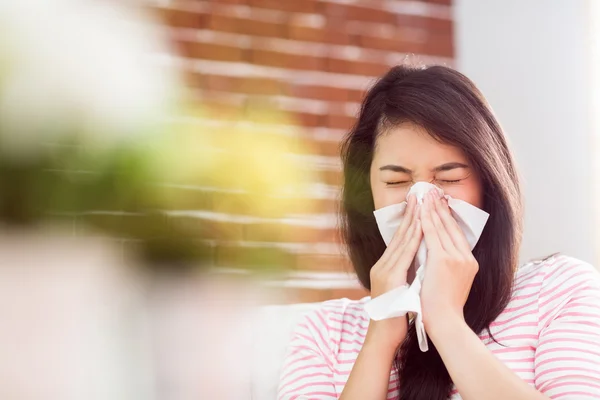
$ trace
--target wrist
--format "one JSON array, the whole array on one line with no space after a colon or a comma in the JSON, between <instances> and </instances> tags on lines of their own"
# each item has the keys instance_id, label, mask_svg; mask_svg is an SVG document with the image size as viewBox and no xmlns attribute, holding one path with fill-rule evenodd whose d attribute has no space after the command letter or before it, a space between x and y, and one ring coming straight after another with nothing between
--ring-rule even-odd
<instances>
[{"instance_id":1,"label":"wrist","mask_svg":"<svg viewBox=\"0 0 600 400\"><path fill-rule=\"evenodd\" d=\"M380 351L395 354L397 348L405 339L408 329L408 324L407 317L405 316L376 321L372 320L370 321L365 340L365 344L376 348Z\"/></svg>"},{"instance_id":2,"label":"wrist","mask_svg":"<svg viewBox=\"0 0 600 400\"><path fill-rule=\"evenodd\" d=\"M447 311L429 315L425 326L428 336L437 347L447 340L447 341L451 342L459 335L470 330L470 329L465 320L462 312L455 312Z\"/></svg>"}]
</instances>

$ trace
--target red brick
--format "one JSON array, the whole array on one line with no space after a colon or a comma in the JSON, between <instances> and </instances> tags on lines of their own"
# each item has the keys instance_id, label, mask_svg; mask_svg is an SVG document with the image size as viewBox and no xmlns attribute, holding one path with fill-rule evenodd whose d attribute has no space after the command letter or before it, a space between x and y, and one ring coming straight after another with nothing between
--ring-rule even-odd
<instances>
[{"instance_id":1,"label":"red brick","mask_svg":"<svg viewBox=\"0 0 600 400\"><path fill-rule=\"evenodd\" d=\"M344 298L348 298L352 300L358 300L366 296L370 295L369 291L361 287L360 288L344 289L331 289L330 295L333 299Z\"/></svg>"},{"instance_id":2,"label":"red brick","mask_svg":"<svg viewBox=\"0 0 600 400\"><path fill-rule=\"evenodd\" d=\"M292 213L308 213L312 212L321 213L332 212L336 205L334 201L327 199L317 199L301 197L295 198L278 198L274 199L263 194L241 193L224 193L212 194L211 203L204 207L213 211L227 214L246 215L268 218L280 218ZM192 198L194 191L189 191Z\"/></svg>"},{"instance_id":3,"label":"red brick","mask_svg":"<svg viewBox=\"0 0 600 400\"><path fill-rule=\"evenodd\" d=\"M326 140L311 140L309 150L312 154L316 154L320 155L339 157L340 153L340 143L336 141Z\"/></svg>"},{"instance_id":4,"label":"red brick","mask_svg":"<svg viewBox=\"0 0 600 400\"><path fill-rule=\"evenodd\" d=\"M209 43L185 41L178 42L184 56L193 58L222 61L229 61L236 62L244 60L244 49L238 47Z\"/></svg>"},{"instance_id":5,"label":"red brick","mask_svg":"<svg viewBox=\"0 0 600 400\"><path fill-rule=\"evenodd\" d=\"M452 35L453 26L453 22L450 20L438 18L417 16L402 14L398 14L396 17L395 24L398 28L407 27L427 30L441 34Z\"/></svg>"},{"instance_id":6,"label":"red brick","mask_svg":"<svg viewBox=\"0 0 600 400\"><path fill-rule=\"evenodd\" d=\"M433 55L437 56L448 57L454 57L454 46L452 36L437 34L433 34L429 39L423 46L423 54Z\"/></svg>"},{"instance_id":7,"label":"red brick","mask_svg":"<svg viewBox=\"0 0 600 400\"><path fill-rule=\"evenodd\" d=\"M353 300L357 300L370 294L365 289L359 288L337 289L323 289L301 288L290 288L285 291L286 295L281 301L283 303L309 303L322 302L327 300L343 298L348 298Z\"/></svg>"},{"instance_id":8,"label":"red brick","mask_svg":"<svg viewBox=\"0 0 600 400\"><path fill-rule=\"evenodd\" d=\"M306 113L294 112L292 118L295 119L300 126L311 127L318 127L323 126L324 122L323 116L318 114Z\"/></svg>"},{"instance_id":9,"label":"red brick","mask_svg":"<svg viewBox=\"0 0 600 400\"><path fill-rule=\"evenodd\" d=\"M262 8L272 9L290 12L315 13L318 11L318 2L314 0L288 1L276 0L247 0L251 6Z\"/></svg>"},{"instance_id":10,"label":"red brick","mask_svg":"<svg viewBox=\"0 0 600 400\"><path fill-rule=\"evenodd\" d=\"M368 22L387 23L392 24L396 22L396 14L385 10L368 7L363 7L355 5L332 3L327 3L323 5L323 13L329 17L336 19L351 20L355 20Z\"/></svg>"},{"instance_id":11,"label":"red brick","mask_svg":"<svg viewBox=\"0 0 600 400\"><path fill-rule=\"evenodd\" d=\"M216 249L216 260L217 266L231 267L250 268L256 270L270 270L272 271L292 269L295 264L295 255L285 250L274 247L245 247L229 245L218 245Z\"/></svg>"},{"instance_id":12,"label":"red brick","mask_svg":"<svg viewBox=\"0 0 600 400\"><path fill-rule=\"evenodd\" d=\"M282 23L278 23L261 21L246 19L238 19L238 25L237 32L243 34L262 37L277 37L281 38L285 37L287 29L286 24Z\"/></svg>"},{"instance_id":13,"label":"red brick","mask_svg":"<svg viewBox=\"0 0 600 400\"><path fill-rule=\"evenodd\" d=\"M214 12L208 17L207 24L208 28L213 30L262 37L277 37L281 38L285 37L288 29L285 23L268 22L249 19L226 15L224 15L218 12Z\"/></svg>"},{"instance_id":14,"label":"red brick","mask_svg":"<svg viewBox=\"0 0 600 400\"><path fill-rule=\"evenodd\" d=\"M287 92L285 83L279 81L263 78L253 78L231 77L216 75L208 75L194 74L203 77L195 82L198 84L192 86L201 87L204 89L246 94L253 95L280 95Z\"/></svg>"},{"instance_id":15,"label":"red brick","mask_svg":"<svg viewBox=\"0 0 600 400\"><path fill-rule=\"evenodd\" d=\"M207 20L207 28L212 30L224 32L238 33L239 19L234 17L227 16L215 13L211 13Z\"/></svg>"},{"instance_id":16,"label":"red brick","mask_svg":"<svg viewBox=\"0 0 600 400\"><path fill-rule=\"evenodd\" d=\"M319 289L297 288L288 288L285 293L285 297L282 299L282 303L292 304L299 303L315 303L324 301L332 299L330 289Z\"/></svg>"},{"instance_id":17,"label":"red brick","mask_svg":"<svg viewBox=\"0 0 600 400\"><path fill-rule=\"evenodd\" d=\"M170 217L170 224L172 228L186 238L213 240L217 240L221 241L226 240L236 241L243 240L244 236L243 232L244 228L242 224L230 222L213 221L204 219L182 216Z\"/></svg>"},{"instance_id":18,"label":"red brick","mask_svg":"<svg viewBox=\"0 0 600 400\"><path fill-rule=\"evenodd\" d=\"M287 54L286 68L292 69L305 70L323 70L325 66L325 60L321 57L317 57L309 55L305 55Z\"/></svg>"},{"instance_id":19,"label":"red brick","mask_svg":"<svg viewBox=\"0 0 600 400\"><path fill-rule=\"evenodd\" d=\"M366 93L366 91L353 89L348 89L348 101L355 102L362 102Z\"/></svg>"},{"instance_id":20,"label":"red brick","mask_svg":"<svg viewBox=\"0 0 600 400\"><path fill-rule=\"evenodd\" d=\"M408 53L419 53L422 49L422 44L413 41L405 40L399 34L392 37L386 38L374 36L370 36L365 34L357 34L357 43L359 47L397 52Z\"/></svg>"},{"instance_id":21,"label":"red brick","mask_svg":"<svg viewBox=\"0 0 600 400\"><path fill-rule=\"evenodd\" d=\"M336 229L324 229L302 226L294 226L275 222L273 223L262 223L248 224L244 226L244 234L245 240L253 241L276 242L311 243L328 242L334 242L339 241Z\"/></svg>"},{"instance_id":22,"label":"red brick","mask_svg":"<svg viewBox=\"0 0 600 400\"><path fill-rule=\"evenodd\" d=\"M369 76L378 77L384 74L389 71L390 67L389 65L381 63L366 62L355 62L352 67L351 72L354 74Z\"/></svg>"},{"instance_id":23,"label":"red brick","mask_svg":"<svg viewBox=\"0 0 600 400\"><path fill-rule=\"evenodd\" d=\"M344 272L353 273L353 269L349 259L345 256L341 254L335 255L323 255L306 254L302 255L299 255L296 260L296 269L309 271L332 272Z\"/></svg>"},{"instance_id":24,"label":"red brick","mask_svg":"<svg viewBox=\"0 0 600 400\"><path fill-rule=\"evenodd\" d=\"M334 27L317 28L297 25L295 24L289 24L287 30L288 38L294 40L344 45L352 44L351 35L343 31L340 26Z\"/></svg>"},{"instance_id":25,"label":"red brick","mask_svg":"<svg viewBox=\"0 0 600 400\"><path fill-rule=\"evenodd\" d=\"M331 128L342 129L347 130L351 129L355 122L357 118L344 115L327 115L327 126Z\"/></svg>"},{"instance_id":26,"label":"red brick","mask_svg":"<svg viewBox=\"0 0 600 400\"><path fill-rule=\"evenodd\" d=\"M214 0L212 1L216 3L235 4L241 4L241 5L249 3L248 2L248 0Z\"/></svg>"},{"instance_id":27,"label":"red brick","mask_svg":"<svg viewBox=\"0 0 600 400\"><path fill-rule=\"evenodd\" d=\"M249 60L252 64L283 68L287 67L288 61L288 55L284 53L268 50L255 49L251 49L248 54L249 56Z\"/></svg>"},{"instance_id":28,"label":"red brick","mask_svg":"<svg viewBox=\"0 0 600 400\"><path fill-rule=\"evenodd\" d=\"M337 58L327 58L327 71L331 72L340 73L345 73L347 74L352 73L353 67L353 62L348 60Z\"/></svg>"},{"instance_id":29,"label":"red brick","mask_svg":"<svg viewBox=\"0 0 600 400\"><path fill-rule=\"evenodd\" d=\"M176 27L200 29L206 25L207 15L203 13L199 13L182 10L159 8L161 9L153 9L161 20L168 26Z\"/></svg>"},{"instance_id":30,"label":"red brick","mask_svg":"<svg viewBox=\"0 0 600 400\"><path fill-rule=\"evenodd\" d=\"M348 92L346 89L327 86L305 85L292 85L290 92L291 95L297 97L331 101L344 102L348 100Z\"/></svg>"},{"instance_id":31,"label":"red brick","mask_svg":"<svg viewBox=\"0 0 600 400\"><path fill-rule=\"evenodd\" d=\"M248 56L251 63L258 65L263 65L273 67L302 70L323 70L325 65L326 60L323 58L310 55L301 55L276 51L272 50L258 49L254 48L249 51Z\"/></svg>"},{"instance_id":32,"label":"red brick","mask_svg":"<svg viewBox=\"0 0 600 400\"><path fill-rule=\"evenodd\" d=\"M452 5L453 0L419 0L428 3L446 5Z\"/></svg>"},{"instance_id":33,"label":"red brick","mask_svg":"<svg viewBox=\"0 0 600 400\"><path fill-rule=\"evenodd\" d=\"M342 173L341 171L333 170L328 170L324 171L321 171L321 178L323 181L323 183L334 186L341 186L343 180L342 177Z\"/></svg>"}]
</instances>

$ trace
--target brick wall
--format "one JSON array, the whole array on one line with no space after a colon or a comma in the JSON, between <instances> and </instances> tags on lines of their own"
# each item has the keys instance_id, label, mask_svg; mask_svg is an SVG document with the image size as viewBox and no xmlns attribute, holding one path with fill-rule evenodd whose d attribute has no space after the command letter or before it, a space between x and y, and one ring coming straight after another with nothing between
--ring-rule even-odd
<instances>
[{"instance_id":1,"label":"brick wall","mask_svg":"<svg viewBox=\"0 0 600 400\"><path fill-rule=\"evenodd\" d=\"M451 18L451 0L408 1L396 0L175 0L157 2L153 9L159 15L175 45L171 60L183 71L190 90L204 106L211 107L218 126L220 116L236 115L253 101L260 101L290 116L284 124L266 124L263 128L277 133L299 135L311 151L300 154L306 166L316 170L319 178L307 199L317 204L313 218L301 220L288 218L276 221L262 220L260 216L240 219L234 209L228 221L199 221L195 215L190 223L225 224L246 234L240 242L217 245L215 259L219 266L237 269L237 260L276 263L284 273L265 282L265 286L284 292L286 301L317 301L338 297L360 298L365 294L350 273L351 269L339 243L336 227L340 178L339 141L352 125L363 94L376 77L384 73L391 66L409 60L425 63L453 64L453 24ZM263 237L248 232L260 231L260 225L280 224L279 236Z\"/></svg>"}]
</instances>

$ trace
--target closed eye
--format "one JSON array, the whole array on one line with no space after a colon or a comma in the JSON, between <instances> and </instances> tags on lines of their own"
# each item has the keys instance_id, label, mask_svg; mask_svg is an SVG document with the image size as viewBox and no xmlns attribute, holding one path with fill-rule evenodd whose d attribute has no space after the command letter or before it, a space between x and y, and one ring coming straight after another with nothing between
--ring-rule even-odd
<instances>
[{"instance_id":1,"label":"closed eye","mask_svg":"<svg viewBox=\"0 0 600 400\"><path fill-rule=\"evenodd\" d=\"M396 181L392 182L385 182L387 186L397 186L410 183L410 181Z\"/></svg>"},{"instance_id":2,"label":"closed eye","mask_svg":"<svg viewBox=\"0 0 600 400\"><path fill-rule=\"evenodd\" d=\"M437 180L440 182L446 183L450 184L457 183L463 180L464 179L459 179L455 180Z\"/></svg>"}]
</instances>

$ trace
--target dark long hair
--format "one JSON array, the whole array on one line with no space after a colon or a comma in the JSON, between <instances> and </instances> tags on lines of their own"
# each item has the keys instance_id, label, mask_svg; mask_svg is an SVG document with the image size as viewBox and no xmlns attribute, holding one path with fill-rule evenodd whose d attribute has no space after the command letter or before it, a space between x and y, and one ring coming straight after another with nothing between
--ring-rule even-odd
<instances>
[{"instance_id":1,"label":"dark long hair","mask_svg":"<svg viewBox=\"0 0 600 400\"><path fill-rule=\"evenodd\" d=\"M514 272L518 264L518 255L522 233L522 217L521 194L516 169L503 132L484 98L473 82L457 71L441 66L422 68L395 66L367 92L355 125L343 143L342 152L344 179L342 198L342 234L351 260L358 277L364 287L370 290L370 269L383 254L385 247L373 216L374 206L369 177L369 172L377 136L386 128L410 122L423 128L439 142L461 148L480 176L484 195L483 207L491 216L473 253L480 266L464 309L466 322L474 332L479 333L488 327L508 304L512 291ZM397 352L395 364L400 378L400 400L442 400L448 398L452 388L452 380L435 346L429 341L429 352L420 352L415 327L411 324L406 338Z\"/></svg>"}]
</instances>

